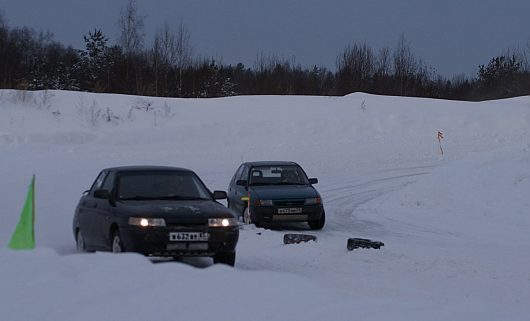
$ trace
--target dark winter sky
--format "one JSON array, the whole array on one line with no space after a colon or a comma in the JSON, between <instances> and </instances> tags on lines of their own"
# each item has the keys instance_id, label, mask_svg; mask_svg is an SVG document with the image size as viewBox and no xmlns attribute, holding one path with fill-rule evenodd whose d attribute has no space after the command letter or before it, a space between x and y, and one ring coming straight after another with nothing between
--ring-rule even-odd
<instances>
[{"instance_id":1,"label":"dark winter sky","mask_svg":"<svg viewBox=\"0 0 530 321\"><path fill-rule=\"evenodd\" d=\"M258 52L271 53L290 60L293 56L304 66L321 65L334 68L337 55L350 41L367 42L374 50L384 46L395 47L401 33L410 42L416 55L434 67L440 73L447 76L463 73L470 75L475 74L478 64L486 64L490 58L508 49L520 48L526 50L530 32L530 0L285 0L136 0L140 13L145 16L146 45L150 45L155 31L166 21L176 29L181 18L190 31L195 55L218 57L224 64L242 62L248 66L252 66ZM27 26L40 30L49 30L55 35L55 39L65 44L79 48L83 46L82 35L95 28L100 28L114 43L118 35L116 24L121 9L127 0L0 0L0 8L10 27Z\"/></svg>"}]
</instances>

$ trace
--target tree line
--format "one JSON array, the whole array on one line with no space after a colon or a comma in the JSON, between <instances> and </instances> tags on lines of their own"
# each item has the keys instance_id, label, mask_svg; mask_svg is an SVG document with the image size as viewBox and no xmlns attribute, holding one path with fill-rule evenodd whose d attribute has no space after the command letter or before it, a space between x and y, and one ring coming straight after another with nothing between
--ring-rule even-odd
<instances>
[{"instance_id":1,"label":"tree line","mask_svg":"<svg viewBox=\"0 0 530 321\"><path fill-rule=\"evenodd\" d=\"M26 27L9 28L0 12L0 88L32 90L55 89L172 97L217 97L239 95L343 95L359 91L376 94L466 100L479 100L503 98L530 94L530 67L525 52L507 52L491 59L487 64L479 65L477 75L471 78L463 76L448 79L436 74L432 67L416 57L409 42L401 35L395 50L387 46L376 51L365 43L353 43L345 47L337 57L335 71L321 66L303 67L295 61L258 53L253 66L238 65L225 65L212 58L194 57L190 32L182 21L174 31L167 23L162 25L155 34L153 43L146 47L143 31L144 17L139 14L134 0L129 0L121 12L118 21L120 36L117 44L109 44L108 39L100 29L94 29L83 36L85 45L83 49L67 47L54 40L52 34L39 32Z\"/></svg>"}]
</instances>

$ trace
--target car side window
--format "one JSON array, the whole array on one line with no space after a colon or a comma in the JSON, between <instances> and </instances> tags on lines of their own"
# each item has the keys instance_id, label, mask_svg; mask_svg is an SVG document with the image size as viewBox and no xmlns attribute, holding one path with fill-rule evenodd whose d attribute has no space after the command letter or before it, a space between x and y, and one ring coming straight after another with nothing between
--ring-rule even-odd
<instances>
[{"instance_id":1,"label":"car side window","mask_svg":"<svg viewBox=\"0 0 530 321\"><path fill-rule=\"evenodd\" d=\"M103 184L103 182L108 172L102 171L98 176L94 182L90 190L90 193L92 193L96 190L101 188Z\"/></svg>"},{"instance_id":2,"label":"car side window","mask_svg":"<svg viewBox=\"0 0 530 321\"><path fill-rule=\"evenodd\" d=\"M114 186L114 182L115 172L110 172L105 179L103 184L101 188L110 192L112 191Z\"/></svg>"},{"instance_id":3,"label":"car side window","mask_svg":"<svg viewBox=\"0 0 530 321\"><path fill-rule=\"evenodd\" d=\"M236 181L240 179L242 171L243 171L244 165L241 165L237 170L232 179L232 182L235 183Z\"/></svg>"},{"instance_id":4,"label":"car side window","mask_svg":"<svg viewBox=\"0 0 530 321\"><path fill-rule=\"evenodd\" d=\"M248 180L249 176L249 168L248 166L244 166L244 168L242 172L242 174L239 179L242 180Z\"/></svg>"}]
</instances>

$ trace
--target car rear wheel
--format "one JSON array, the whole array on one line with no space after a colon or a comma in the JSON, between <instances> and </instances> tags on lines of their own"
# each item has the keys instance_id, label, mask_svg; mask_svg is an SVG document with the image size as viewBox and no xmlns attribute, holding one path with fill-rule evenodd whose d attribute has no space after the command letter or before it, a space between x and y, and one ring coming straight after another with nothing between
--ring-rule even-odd
<instances>
[{"instance_id":1,"label":"car rear wheel","mask_svg":"<svg viewBox=\"0 0 530 321\"><path fill-rule=\"evenodd\" d=\"M111 251L114 253L119 253L124 252L124 249L120 234L118 230L117 230L112 233L111 244Z\"/></svg>"},{"instance_id":2,"label":"car rear wheel","mask_svg":"<svg viewBox=\"0 0 530 321\"><path fill-rule=\"evenodd\" d=\"M232 253L222 253L218 254L213 257L214 263L215 264L225 264L230 266L234 266L235 264L235 259L236 253L234 252L230 252Z\"/></svg>"},{"instance_id":3,"label":"car rear wheel","mask_svg":"<svg viewBox=\"0 0 530 321\"><path fill-rule=\"evenodd\" d=\"M311 229L314 230L320 230L324 227L325 223L325 211L323 211L321 216L320 219L307 221Z\"/></svg>"},{"instance_id":4,"label":"car rear wheel","mask_svg":"<svg viewBox=\"0 0 530 321\"><path fill-rule=\"evenodd\" d=\"M78 229L76 233L76 248L78 252L86 252L86 247L83 235L82 234L80 229Z\"/></svg>"}]
</instances>

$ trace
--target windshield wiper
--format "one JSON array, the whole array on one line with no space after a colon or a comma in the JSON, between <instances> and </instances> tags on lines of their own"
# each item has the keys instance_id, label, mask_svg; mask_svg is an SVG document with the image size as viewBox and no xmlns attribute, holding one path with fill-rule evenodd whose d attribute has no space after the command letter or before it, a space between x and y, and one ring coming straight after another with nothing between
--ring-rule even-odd
<instances>
[{"instance_id":1,"label":"windshield wiper","mask_svg":"<svg viewBox=\"0 0 530 321\"><path fill-rule=\"evenodd\" d=\"M166 196L161 196L156 198L156 199L161 200L208 200L210 199L200 197L186 196L173 195L170 195Z\"/></svg>"},{"instance_id":2,"label":"windshield wiper","mask_svg":"<svg viewBox=\"0 0 530 321\"><path fill-rule=\"evenodd\" d=\"M275 185L274 183L258 182L249 184L251 186L260 186L271 185Z\"/></svg>"},{"instance_id":3,"label":"windshield wiper","mask_svg":"<svg viewBox=\"0 0 530 321\"><path fill-rule=\"evenodd\" d=\"M276 184L279 185L305 185L303 186L308 185L304 183L290 182L280 182Z\"/></svg>"},{"instance_id":4,"label":"windshield wiper","mask_svg":"<svg viewBox=\"0 0 530 321\"><path fill-rule=\"evenodd\" d=\"M135 195L137 196L125 197L121 197L120 200L126 200L124 201L131 200L137 201L144 200L154 200L159 198L144 196Z\"/></svg>"}]
</instances>

